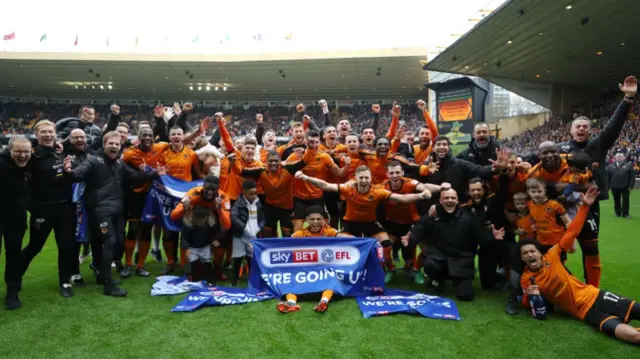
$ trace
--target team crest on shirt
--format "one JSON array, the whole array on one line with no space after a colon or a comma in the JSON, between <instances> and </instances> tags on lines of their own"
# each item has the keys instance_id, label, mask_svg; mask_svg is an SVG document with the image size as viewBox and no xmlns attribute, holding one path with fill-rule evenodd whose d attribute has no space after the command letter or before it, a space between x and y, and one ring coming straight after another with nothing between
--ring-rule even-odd
<instances>
[{"instance_id":1,"label":"team crest on shirt","mask_svg":"<svg viewBox=\"0 0 640 359\"><path fill-rule=\"evenodd\" d=\"M550 268L550 263L546 261L545 261L543 265L545 266L543 267Z\"/></svg>"},{"instance_id":2,"label":"team crest on shirt","mask_svg":"<svg viewBox=\"0 0 640 359\"><path fill-rule=\"evenodd\" d=\"M375 200L375 196L372 194L371 193L368 197L368 200L373 201Z\"/></svg>"},{"instance_id":3,"label":"team crest on shirt","mask_svg":"<svg viewBox=\"0 0 640 359\"><path fill-rule=\"evenodd\" d=\"M546 207L546 211L547 213L551 213L552 212L552 208L548 207Z\"/></svg>"},{"instance_id":4,"label":"team crest on shirt","mask_svg":"<svg viewBox=\"0 0 640 359\"><path fill-rule=\"evenodd\" d=\"M187 154L184 154L183 157L185 160L189 157L188 156Z\"/></svg>"}]
</instances>

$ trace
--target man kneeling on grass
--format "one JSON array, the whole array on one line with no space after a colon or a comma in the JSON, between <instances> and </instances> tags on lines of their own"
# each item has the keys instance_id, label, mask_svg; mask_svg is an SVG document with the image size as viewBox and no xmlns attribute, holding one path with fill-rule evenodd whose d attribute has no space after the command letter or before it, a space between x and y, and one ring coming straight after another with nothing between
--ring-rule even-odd
<instances>
[{"instance_id":1,"label":"man kneeling on grass","mask_svg":"<svg viewBox=\"0 0 640 359\"><path fill-rule=\"evenodd\" d=\"M298 230L291 237L298 238L303 237L307 238L316 237L336 237L338 233L334 228L326 225L325 212L322 206L314 205L307 208L306 221L308 225L307 229ZM292 312L299 311L300 307L297 303L297 296L294 294L286 294L286 301L277 304L277 308L282 314ZM314 307L314 311L322 313L328 309L328 304L333 295L333 290L324 290L319 304Z\"/></svg>"},{"instance_id":2,"label":"man kneeling on grass","mask_svg":"<svg viewBox=\"0 0 640 359\"><path fill-rule=\"evenodd\" d=\"M573 316L596 328L605 334L626 342L640 345L640 332L635 328L627 324L632 320L640 320L640 304L607 291L601 290L592 285L582 283L577 278L570 274L563 264L562 255L569 252L586 219L590 206L596 201L599 192L596 187L592 187L586 194L581 194L581 205L576 216L559 243L550 248L546 254L542 256L540 243L533 239L524 239L519 242L520 254L526 268L521 278L521 284L524 291L523 302L526 306L529 302L529 296L541 295L548 301Z\"/></svg>"}]
</instances>

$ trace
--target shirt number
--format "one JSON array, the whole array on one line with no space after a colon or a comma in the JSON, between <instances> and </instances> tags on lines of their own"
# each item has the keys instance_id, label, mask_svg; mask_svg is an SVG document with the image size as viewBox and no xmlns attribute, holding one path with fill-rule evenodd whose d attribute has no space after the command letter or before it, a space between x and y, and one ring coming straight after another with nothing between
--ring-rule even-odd
<instances>
[{"instance_id":1,"label":"shirt number","mask_svg":"<svg viewBox=\"0 0 640 359\"><path fill-rule=\"evenodd\" d=\"M595 219L591 219L587 220L587 222L590 226L592 231L597 231L597 225Z\"/></svg>"}]
</instances>

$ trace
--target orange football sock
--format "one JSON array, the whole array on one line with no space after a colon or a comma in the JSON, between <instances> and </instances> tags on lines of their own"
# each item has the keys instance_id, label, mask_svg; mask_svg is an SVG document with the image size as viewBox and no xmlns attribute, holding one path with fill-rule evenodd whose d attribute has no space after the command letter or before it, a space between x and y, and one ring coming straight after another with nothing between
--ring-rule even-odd
<instances>
[{"instance_id":1,"label":"orange football sock","mask_svg":"<svg viewBox=\"0 0 640 359\"><path fill-rule=\"evenodd\" d=\"M221 268L226 252L226 248L214 247L214 263L216 267Z\"/></svg>"},{"instance_id":2,"label":"orange football sock","mask_svg":"<svg viewBox=\"0 0 640 359\"><path fill-rule=\"evenodd\" d=\"M181 249L180 252L180 266L185 266L187 262L186 249Z\"/></svg>"},{"instance_id":3,"label":"orange football sock","mask_svg":"<svg viewBox=\"0 0 640 359\"><path fill-rule=\"evenodd\" d=\"M584 264L587 284L593 285L597 288L599 288L601 277L601 264L599 254L597 255L588 255L584 256Z\"/></svg>"},{"instance_id":4,"label":"orange football sock","mask_svg":"<svg viewBox=\"0 0 640 359\"><path fill-rule=\"evenodd\" d=\"M138 246L139 252L138 259L137 268L144 268L144 265L150 248L150 244L152 244L148 241L140 240Z\"/></svg>"},{"instance_id":5,"label":"orange football sock","mask_svg":"<svg viewBox=\"0 0 640 359\"><path fill-rule=\"evenodd\" d=\"M167 264L170 265L174 265L175 263L175 259L174 250L175 246L173 242L169 239L163 239L163 246L165 253L167 257Z\"/></svg>"},{"instance_id":6,"label":"orange football sock","mask_svg":"<svg viewBox=\"0 0 640 359\"><path fill-rule=\"evenodd\" d=\"M125 240L125 260L126 266L132 266L133 253L134 253L136 245L136 241L134 240Z\"/></svg>"},{"instance_id":7,"label":"orange football sock","mask_svg":"<svg viewBox=\"0 0 640 359\"><path fill-rule=\"evenodd\" d=\"M384 258L384 263L388 271L395 271L395 265L392 258L392 247L385 247L383 248Z\"/></svg>"},{"instance_id":8,"label":"orange football sock","mask_svg":"<svg viewBox=\"0 0 640 359\"><path fill-rule=\"evenodd\" d=\"M286 301L292 303L297 303L297 296L294 294L287 294L286 297Z\"/></svg>"},{"instance_id":9,"label":"orange football sock","mask_svg":"<svg viewBox=\"0 0 640 359\"><path fill-rule=\"evenodd\" d=\"M334 293L332 290L324 290L322 294L321 301L329 302L331 299Z\"/></svg>"}]
</instances>

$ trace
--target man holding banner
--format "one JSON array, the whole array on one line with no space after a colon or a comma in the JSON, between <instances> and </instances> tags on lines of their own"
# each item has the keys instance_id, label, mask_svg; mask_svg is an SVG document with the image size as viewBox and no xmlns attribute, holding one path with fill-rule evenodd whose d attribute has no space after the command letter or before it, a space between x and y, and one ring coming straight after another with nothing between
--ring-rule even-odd
<instances>
[{"instance_id":1,"label":"man holding banner","mask_svg":"<svg viewBox=\"0 0 640 359\"><path fill-rule=\"evenodd\" d=\"M335 229L326 225L325 210L320 206L315 205L308 207L307 212L306 221L309 227L295 232L292 236L294 238L331 237L335 237L339 233ZM286 301L278 303L277 308L281 313L285 313L299 311L300 307L297 303L297 296L289 292L286 296ZM314 307L314 311L322 313L328 309L328 304L332 297L334 292L331 290L324 290L319 304Z\"/></svg>"},{"instance_id":2,"label":"man holding banner","mask_svg":"<svg viewBox=\"0 0 640 359\"><path fill-rule=\"evenodd\" d=\"M102 246L102 256L99 262L99 271L100 281L105 285L103 294L108 296L123 297L127 295L126 291L116 286L111 278L111 264L113 260L116 242L121 239L124 231L123 208L123 194L122 185L123 179L138 180L150 180L166 173L165 169L161 167L152 172L139 172L130 168L123 162L118 159L121 145L121 137L117 132L113 131L103 135L103 148L97 155L82 163L79 167L72 169L71 157L66 157L63 163L65 173L76 182L86 182L86 188L85 204L88 211L89 226L91 233L91 241L98 241Z\"/></svg>"}]
</instances>

